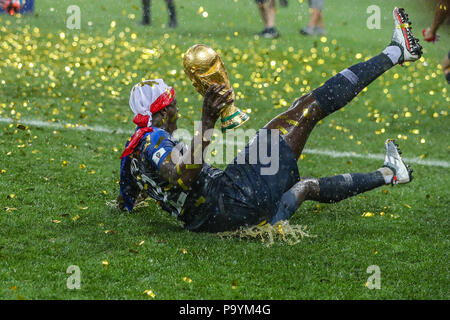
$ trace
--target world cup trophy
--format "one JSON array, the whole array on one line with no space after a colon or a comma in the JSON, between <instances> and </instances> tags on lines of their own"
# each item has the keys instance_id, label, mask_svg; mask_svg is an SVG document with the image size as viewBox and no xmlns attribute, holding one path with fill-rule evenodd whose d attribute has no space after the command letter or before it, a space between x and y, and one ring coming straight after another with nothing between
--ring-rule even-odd
<instances>
[{"instance_id":1,"label":"world cup trophy","mask_svg":"<svg viewBox=\"0 0 450 320\"><path fill-rule=\"evenodd\" d=\"M222 60L218 54L211 48L205 45L197 44L188 49L184 55L183 62L185 72L193 84L194 88L202 95L204 96L207 90L212 84L216 84L220 85L225 84L225 87L221 93L228 91L231 87L230 81ZM249 116L243 112L232 103L225 106L220 112L222 133L241 125L249 119ZM231 96L234 100L234 91Z\"/></svg>"}]
</instances>

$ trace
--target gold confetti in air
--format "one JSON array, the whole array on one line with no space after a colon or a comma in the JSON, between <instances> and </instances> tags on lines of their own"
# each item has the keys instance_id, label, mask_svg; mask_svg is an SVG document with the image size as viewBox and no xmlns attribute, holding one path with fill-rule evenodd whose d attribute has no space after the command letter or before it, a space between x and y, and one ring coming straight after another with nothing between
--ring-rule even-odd
<instances>
[{"instance_id":1,"label":"gold confetti in air","mask_svg":"<svg viewBox=\"0 0 450 320\"><path fill-rule=\"evenodd\" d=\"M242 227L235 231L229 231L218 233L216 234L222 238L233 238L235 237L243 239L259 239L268 247L272 246L276 242L284 242L290 245L294 245L300 242L304 237L316 237L315 235L311 235L306 232L306 226L298 225L292 225L286 220L282 220L273 225L267 223L263 225L252 226L247 228Z\"/></svg>"}]
</instances>

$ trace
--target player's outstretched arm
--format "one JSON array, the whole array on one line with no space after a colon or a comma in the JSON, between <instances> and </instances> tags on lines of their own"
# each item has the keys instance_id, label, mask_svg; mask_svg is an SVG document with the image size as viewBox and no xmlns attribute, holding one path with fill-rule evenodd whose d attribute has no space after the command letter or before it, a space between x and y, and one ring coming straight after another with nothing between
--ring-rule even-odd
<instances>
[{"instance_id":1,"label":"player's outstretched arm","mask_svg":"<svg viewBox=\"0 0 450 320\"><path fill-rule=\"evenodd\" d=\"M165 159L161 166L160 172L162 176L172 183L176 183L184 189L188 189L195 181L205 161L204 157L205 153L204 151L211 142L212 131L219 116L219 112L224 106L233 102L231 89L221 95L221 92L226 85L214 85L210 86L205 94L203 103L202 114L201 128L195 128L194 136L187 151L181 156L179 156L178 150L172 151L171 156ZM175 159L177 155L179 159Z\"/></svg>"}]
</instances>

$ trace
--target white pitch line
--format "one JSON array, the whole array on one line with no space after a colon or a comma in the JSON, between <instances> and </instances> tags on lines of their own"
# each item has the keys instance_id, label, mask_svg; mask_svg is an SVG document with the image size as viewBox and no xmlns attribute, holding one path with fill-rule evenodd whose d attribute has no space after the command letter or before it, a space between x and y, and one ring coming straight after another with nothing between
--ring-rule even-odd
<instances>
[{"instance_id":1,"label":"white pitch line","mask_svg":"<svg viewBox=\"0 0 450 320\"><path fill-rule=\"evenodd\" d=\"M0 123L19 123L30 126L42 127L46 127L58 129L67 129L83 131L89 131L118 134L131 134L133 129L126 130L122 129L113 129L101 126L84 126L68 124L64 124L53 122L49 122L38 120L23 120L15 121L9 118L0 118ZM319 155L335 158L356 158L380 160L384 160L385 154L360 154L352 152L342 152L324 149L309 149L305 148L303 152L306 154ZM427 159L427 160L417 157L413 158L403 158L407 162L427 166L438 167L442 167L446 168L450 167L450 162L442 160Z\"/></svg>"}]
</instances>

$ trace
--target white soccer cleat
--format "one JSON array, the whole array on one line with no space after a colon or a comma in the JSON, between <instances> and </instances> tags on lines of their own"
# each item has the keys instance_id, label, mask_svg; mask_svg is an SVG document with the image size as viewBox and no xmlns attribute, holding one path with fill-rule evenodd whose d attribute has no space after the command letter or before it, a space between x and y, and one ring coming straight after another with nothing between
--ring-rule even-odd
<instances>
[{"instance_id":1,"label":"white soccer cleat","mask_svg":"<svg viewBox=\"0 0 450 320\"><path fill-rule=\"evenodd\" d=\"M393 171L393 178L390 184L400 184L409 183L413 178L412 174L413 170L407 165L403 161L401 157L401 152L397 145L393 139L389 139L385 141L385 146L386 154L385 159L383 167L387 167Z\"/></svg>"},{"instance_id":2,"label":"white soccer cleat","mask_svg":"<svg viewBox=\"0 0 450 320\"><path fill-rule=\"evenodd\" d=\"M419 59L422 55L422 47L419 43L419 39L414 36L411 30L412 29L411 24L412 24L409 20L408 15L403 8L399 8L395 7L393 11L394 24L395 26L392 37L392 42L390 43L400 46L402 50L402 54L399 60L400 65L401 64L406 61L415 61Z\"/></svg>"}]
</instances>

